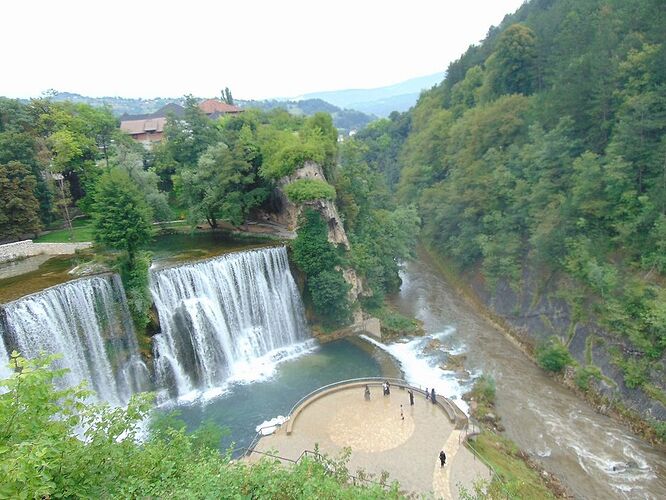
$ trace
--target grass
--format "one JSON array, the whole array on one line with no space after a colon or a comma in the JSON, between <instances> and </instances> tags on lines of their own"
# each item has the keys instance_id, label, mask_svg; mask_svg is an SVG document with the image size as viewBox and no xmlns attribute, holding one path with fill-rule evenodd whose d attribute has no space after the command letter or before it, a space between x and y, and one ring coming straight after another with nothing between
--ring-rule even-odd
<instances>
[{"instance_id":1,"label":"grass","mask_svg":"<svg viewBox=\"0 0 666 500\"><path fill-rule=\"evenodd\" d=\"M93 241L93 227L91 219L75 219L73 222L73 231L71 232L67 229L61 229L52 231L47 234L40 235L40 236L33 240L38 243L58 243L81 242L86 242Z\"/></svg>"},{"instance_id":2,"label":"grass","mask_svg":"<svg viewBox=\"0 0 666 500\"><path fill-rule=\"evenodd\" d=\"M507 439L495 433L484 431L469 445L494 468L504 484L504 489L510 491L515 498L536 499L552 499L557 498L546 485L538 472L531 468L519 455L519 450L516 445Z\"/></svg>"}]
</instances>

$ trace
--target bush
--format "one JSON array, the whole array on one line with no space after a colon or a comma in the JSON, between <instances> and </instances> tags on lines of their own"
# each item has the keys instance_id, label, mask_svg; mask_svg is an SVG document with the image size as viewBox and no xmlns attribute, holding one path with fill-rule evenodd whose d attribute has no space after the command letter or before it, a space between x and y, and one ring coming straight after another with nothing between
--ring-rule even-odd
<instances>
[{"instance_id":1,"label":"bush","mask_svg":"<svg viewBox=\"0 0 666 500\"><path fill-rule=\"evenodd\" d=\"M555 372L560 372L569 364L573 361L573 360L566 346L559 341L554 339L545 346L542 347L537 350L537 361L540 366L548 371Z\"/></svg>"},{"instance_id":2,"label":"bush","mask_svg":"<svg viewBox=\"0 0 666 500\"><path fill-rule=\"evenodd\" d=\"M477 400L481 400L493 406L495 400L496 392L496 385L495 381L493 377L489 375L483 375L477 379L474 385L473 391L472 391Z\"/></svg>"},{"instance_id":3,"label":"bush","mask_svg":"<svg viewBox=\"0 0 666 500\"><path fill-rule=\"evenodd\" d=\"M624 379L626 386L633 389L642 385L648 380L648 365L647 360L640 360L630 359L627 361L622 363L622 367L624 374Z\"/></svg>"},{"instance_id":4,"label":"bush","mask_svg":"<svg viewBox=\"0 0 666 500\"><path fill-rule=\"evenodd\" d=\"M312 161L319 164L323 163L325 156L325 152L316 143L310 142L289 145L280 150L273 158L269 158L262 168L262 174L266 177L276 180L286 176L290 175L307 161Z\"/></svg>"},{"instance_id":5,"label":"bush","mask_svg":"<svg viewBox=\"0 0 666 500\"><path fill-rule=\"evenodd\" d=\"M301 203L318 199L334 200L336 196L335 188L326 182L321 180L309 179L300 179L286 186L285 191L286 194L291 201L295 203Z\"/></svg>"},{"instance_id":6,"label":"bush","mask_svg":"<svg viewBox=\"0 0 666 500\"><path fill-rule=\"evenodd\" d=\"M666 442L666 421L652 420L651 424L655 432L655 433L662 442Z\"/></svg>"},{"instance_id":7,"label":"bush","mask_svg":"<svg viewBox=\"0 0 666 500\"><path fill-rule=\"evenodd\" d=\"M335 325L346 323L349 319L350 313L347 293L351 287L344 279L340 271L326 270L308 279L308 287L316 312L324 318L327 323Z\"/></svg>"},{"instance_id":8,"label":"bush","mask_svg":"<svg viewBox=\"0 0 666 500\"><path fill-rule=\"evenodd\" d=\"M589 382L592 377L597 380L601 380L601 370L597 367L593 365L589 365L584 367L580 367L576 372L575 379L574 379L577 386L581 389L585 391L589 390Z\"/></svg>"}]
</instances>

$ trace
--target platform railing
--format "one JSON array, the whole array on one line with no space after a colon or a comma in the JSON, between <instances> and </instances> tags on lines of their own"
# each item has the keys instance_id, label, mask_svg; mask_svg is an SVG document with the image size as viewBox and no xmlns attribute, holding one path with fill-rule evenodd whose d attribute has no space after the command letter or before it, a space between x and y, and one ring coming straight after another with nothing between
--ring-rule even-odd
<instances>
[{"instance_id":1,"label":"platform railing","mask_svg":"<svg viewBox=\"0 0 666 500\"><path fill-rule=\"evenodd\" d=\"M293 405L288 414L285 423L291 420L296 409L304 402L316 395L334 388L350 384L358 383L360 384L364 383L381 385L386 382L395 387L414 390L424 395L426 390L419 385L414 385L409 383L403 379L382 377L363 377L358 378L342 380L317 388L301 398ZM447 414L452 422L457 425L466 425L466 417L464 423L459 421L459 411L449 399L440 395L436 398L436 402ZM251 454L262 435L262 430L271 427L281 427L282 424L274 424L264 426L258 429L250 444L246 447L233 450L233 452L245 450L244 456Z\"/></svg>"}]
</instances>

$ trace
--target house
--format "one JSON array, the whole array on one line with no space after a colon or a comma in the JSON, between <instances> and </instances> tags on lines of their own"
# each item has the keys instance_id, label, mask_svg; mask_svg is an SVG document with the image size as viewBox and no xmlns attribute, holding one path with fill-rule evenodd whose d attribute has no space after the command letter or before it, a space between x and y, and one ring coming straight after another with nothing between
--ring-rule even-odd
<instances>
[{"instance_id":1,"label":"house","mask_svg":"<svg viewBox=\"0 0 666 500\"><path fill-rule=\"evenodd\" d=\"M120 127L121 131L131 135L133 139L149 148L153 143L161 141L168 115L173 115L179 117L184 114L184 108L177 104L171 103L164 106L154 113L139 115L129 115L125 114L120 117L121 122Z\"/></svg>"},{"instance_id":2,"label":"house","mask_svg":"<svg viewBox=\"0 0 666 500\"><path fill-rule=\"evenodd\" d=\"M121 124L120 130L132 136L133 139L149 148L155 143L162 140L164 129L168 116L172 115L178 117L183 117L185 109L181 106L175 103L171 103L164 106L154 113L139 115L131 115L125 114L120 117ZM217 99L206 99L199 104L199 108L211 119L215 119L223 115L240 113L244 111L242 108L228 104Z\"/></svg>"},{"instance_id":3,"label":"house","mask_svg":"<svg viewBox=\"0 0 666 500\"><path fill-rule=\"evenodd\" d=\"M199 108L211 119L215 119L222 115L242 113L244 110L237 106L226 103L218 99L206 99L199 104Z\"/></svg>"}]
</instances>

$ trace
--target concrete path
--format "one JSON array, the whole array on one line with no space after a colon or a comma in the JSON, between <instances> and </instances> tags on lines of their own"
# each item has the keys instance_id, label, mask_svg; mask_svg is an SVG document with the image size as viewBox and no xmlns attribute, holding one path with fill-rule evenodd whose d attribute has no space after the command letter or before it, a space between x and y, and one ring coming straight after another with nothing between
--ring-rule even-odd
<instances>
[{"instance_id":1,"label":"concrete path","mask_svg":"<svg viewBox=\"0 0 666 500\"><path fill-rule=\"evenodd\" d=\"M390 396L383 396L380 385L371 386L371 401L364 401L363 387L344 387L326 394L304 406L290 425L291 434L287 435L287 425L283 425L275 434L261 438L254 450L273 453L295 461L304 450L313 450L317 443L321 451L334 457L350 446L352 453L348 465L349 472L355 475L360 468L378 479L383 471L389 472L389 481L398 480L403 491L418 494L432 494L445 499L457 498L457 485L451 481L459 481L470 490L478 473L487 479L490 475L485 467L472 469L466 474L456 473L456 462L472 463L475 459L471 452L459 443L460 433L441 408L415 392L415 406L410 406L407 390L394 387ZM447 454L447 466L440 470L438 454L442 448ZM249 461L261 459L261 454L252 454ZM404 418L400 417L401 404Z\"/></svg>"}]
</instances>

